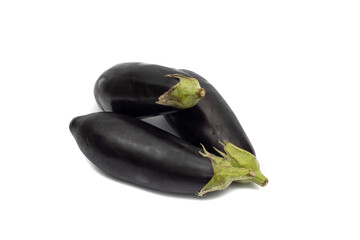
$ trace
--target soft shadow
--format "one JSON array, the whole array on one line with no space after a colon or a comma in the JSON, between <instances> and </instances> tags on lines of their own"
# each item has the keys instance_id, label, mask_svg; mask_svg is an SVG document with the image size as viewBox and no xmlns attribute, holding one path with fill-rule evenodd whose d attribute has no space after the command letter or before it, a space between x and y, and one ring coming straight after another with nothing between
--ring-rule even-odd
<instances>
[{"instance_id":1,"label":"soft shadow","mask_svg":"<svg viewBox=\"0 0 360 240\"><path fill-rule=\"evenodd\" d=\"M235 182L231 185L233 189L233 190L240 189L247 189L256 190L260 190L261 187L255 184L250 182L248 183L239 183Z\"/></svg>"},{"instance_id":2,"label":"soft shadow","mask_svg":"<svg viewBox=\"0 0 360 240\"><path fill-rule=\"evenodd\" d=\"M158 116L143 118L141 120L159 128L168 132L175 136L179 137L179 136L176 131L173 130L171 126L167 123L166 119L161 115ZM93 102L92 109L91 107L92 112L103 112L103 110L98 106L96 102L94 104Z\"/></svg>"},{"instance_id":3,"label":"soft shadow","mask_svg":"<svg viewBox=\"0 0 360 240\"><path fill-rule=\"evenodd\" d=\"M176 193L166 192L154 189L149 188L128 182L125 181L114 177L109 175L104 171L101 169L97 167L90 161L86 159L91 168L104 177L113 181L126 185L130 187L134 187L150 193L160 195L165 197L178 198L192 200L203 200L201 201L209 200L213 200L219 197L229 194L238 187L238 185L243 185L246 187L240 187L240 188L244 188L257 189L256 186L252 188L251 184L240 184L234 183L229 186L226 190L213 192L209 193L202 197L199 197L195 194L190 194ZM249 185L249 187L245 186Z\"/></svg>"},{"instance_id":4,"label":"soft shadow","mask_svg":"<svg viewBox=\"0 0 360 240\"><path fill-rule=\"evenodd\" d=\"M178 137L180 136L171 128L171 127L167 122L165 118L161 115L160 116L150 117L142 119L141 120L166 131Z\"/></svg>"}]
</instances>

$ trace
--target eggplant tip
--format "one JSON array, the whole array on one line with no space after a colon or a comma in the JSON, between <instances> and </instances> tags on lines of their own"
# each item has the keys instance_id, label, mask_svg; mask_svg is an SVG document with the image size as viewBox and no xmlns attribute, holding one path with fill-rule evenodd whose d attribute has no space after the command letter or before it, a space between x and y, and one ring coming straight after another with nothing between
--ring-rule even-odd
<instances>
[{"instance_id":1,"label":"eggplant tip","mask_svg":"<svg viewBox=\"0 0 360 240\"><path fill-rule=\"evenodd\" d=\"M78 124L81 117L76 117L72 119L69 125L70 132L73 133L75 132L79 124Z\"/></svg>"}]
</instances>

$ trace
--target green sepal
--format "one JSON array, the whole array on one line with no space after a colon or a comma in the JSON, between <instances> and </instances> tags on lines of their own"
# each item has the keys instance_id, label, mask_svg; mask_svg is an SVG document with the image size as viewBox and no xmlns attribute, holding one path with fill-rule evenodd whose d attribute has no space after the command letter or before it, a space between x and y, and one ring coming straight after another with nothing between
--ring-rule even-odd
<instances>
[{"instance_id":1,"label":"green sepal","mask_svg":"<svg viewBox=\"0 0 360 240\"><path fill-rule=\"evenodd\" d=\"M244 168L233 167L227 159L215 155L208 152L202 144L201 144L203 148L203 152L199 152L201 155L210 159L213 167L214 175L212 179L204 186L198 194L198 196L202 196L206 193L225 189L234 181L240 181L251 180L254 176L254 171L250 169Z\"/></svg>"},{"instance_id":2,"label":"green sepal","mask_svg":"<svg viewBox=\"0 0 360 240\"><path fill-rule=\"evenodd\" d=\"M177 78L180 80L177 84L170 88L168 91L161 95L156 103L162 105L169 106L177 108L182 109L190 108L196 105L201 99L205 97L205 91L200 85L197 79L181 75L182 74L169 74L165 77L170 77Z\"/></svg>"},{"instance_id":3,"label":"green sepal","mask_svg":"<svg viewBox=\"0 0 360 240\"><path fill-rule=\"evenodd\" d=\"M238 147L229 142L225 141L223 143L219 141L222 146L223 146L225 153L222 152L216 149L215 150L230 162L232 166L242 168L247 168L252 169L255 173L255 177L250 180L240 180L236 182L244 183L249 182L253 182L261 186L266 186L268 182L268 180L260 171L260 166L258 161L256 157L249 152Z\"/></svg>"}]
</instances>

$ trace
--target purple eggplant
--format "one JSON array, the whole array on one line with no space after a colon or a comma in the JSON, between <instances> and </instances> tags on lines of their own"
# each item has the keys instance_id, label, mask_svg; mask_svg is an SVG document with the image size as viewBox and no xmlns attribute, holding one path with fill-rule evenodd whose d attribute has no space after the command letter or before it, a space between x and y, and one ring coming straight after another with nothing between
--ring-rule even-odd
<instances>
[{"instance_id":1,"label":"purple eggplant","mask_svg":"<svg viewBox=\"0 0 360 240\"><path fill-rule=\"evenodd\" d=\"M249 180L254 177L254 171L246 168L233 167L227 158L217 156L199 148L154 126L135 118L125 115L101 112L74 118L70 124L70 130L82 152L89 160L108 174L112 176L131 183L163 191L179 193L194 193L200 196L210 192L227 188L232 181Z\"/></svg>"}]
</instances>

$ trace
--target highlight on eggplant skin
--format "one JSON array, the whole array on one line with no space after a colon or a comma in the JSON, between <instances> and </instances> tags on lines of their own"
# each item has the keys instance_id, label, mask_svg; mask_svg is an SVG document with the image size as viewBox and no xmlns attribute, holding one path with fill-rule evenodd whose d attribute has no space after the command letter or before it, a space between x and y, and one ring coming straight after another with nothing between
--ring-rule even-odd
<instances>
[{"instance_id":1,"label":"highlight on eggplant skin","mask_svg":"<svg viewBox=\"0 0 360 240\"><path fill-rule=\"evenodd\" d=\"M200 85L197 79L191 77L180 70L158 65L135 62L128 62L115 65L103 73L96 82L94 89L94 95L98 105L103 110L126 114L135 117L146 117L178 111L180 109L184 109L193 107L206 95L205 91Z\"/></svg>"},{"instance_id":2,"label":"highlight on eggplant skin","mask_svg":"<svg viewBox=\"0 0 360 240\"><path fill-rule=\"evenodd\" d=\"M227 160L192 145L158 128L140 120L129 116L112 113L103 112L86 115L74 118L70 124L70 130L83 154L92 162L111 176L139 185L159 190L178 193L194 193L200 196L213 191L225 189L235 180L247 180L254 177L254 171L250 169L232 167Z\"/></svg>"}]
</instances>

